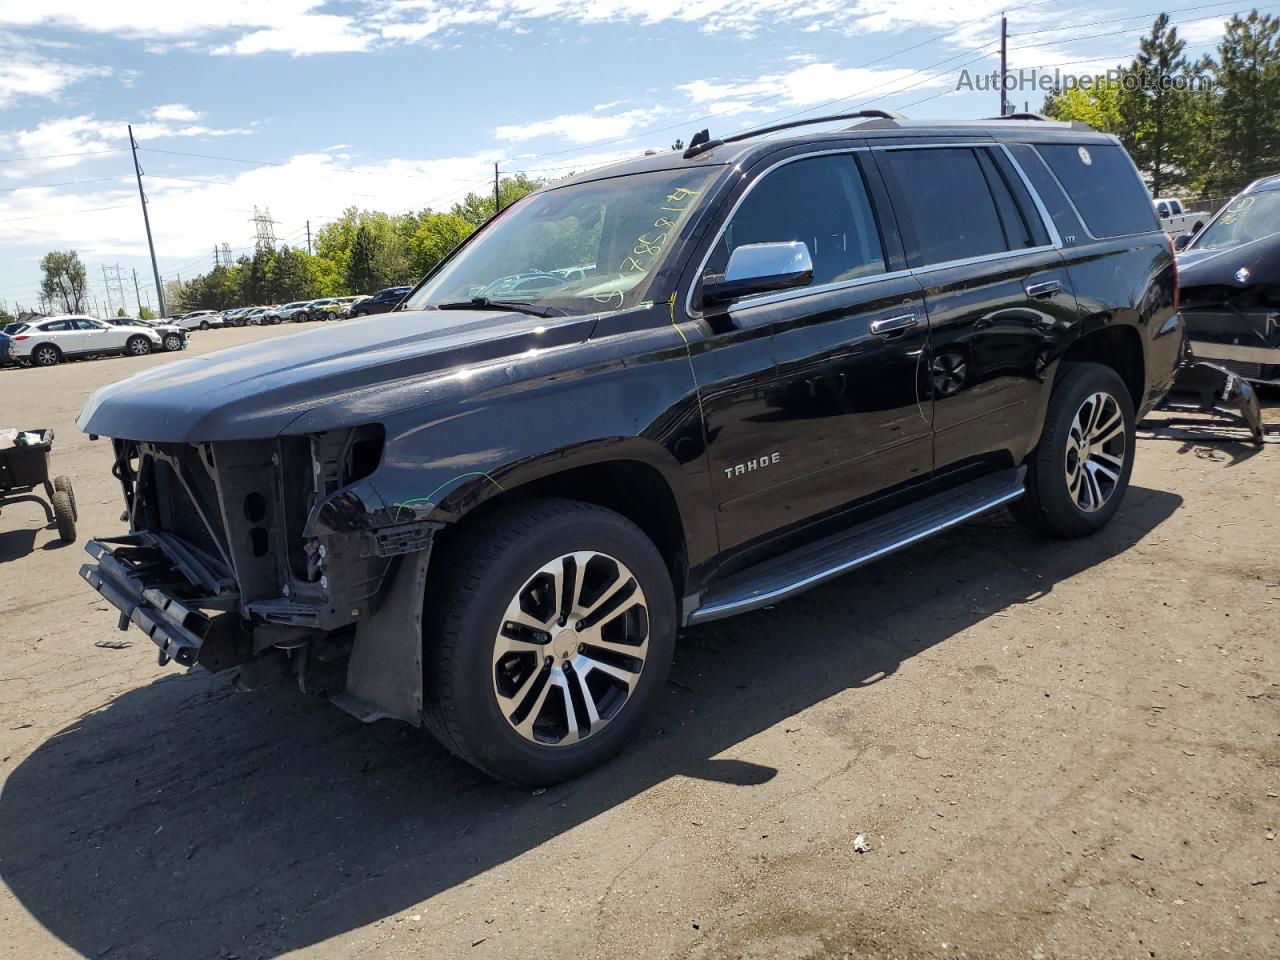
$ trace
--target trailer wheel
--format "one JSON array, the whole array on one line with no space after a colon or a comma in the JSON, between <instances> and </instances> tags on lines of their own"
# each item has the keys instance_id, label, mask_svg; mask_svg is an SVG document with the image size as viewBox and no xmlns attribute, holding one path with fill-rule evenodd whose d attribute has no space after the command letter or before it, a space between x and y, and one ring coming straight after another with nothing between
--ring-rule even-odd
<instances>
[{"instance_id":1,"label":"trailer wheel","mask_svg":"<svg viewBox=\"0 0 1280 960\"><path fill-rule=\"evenodd\" d=\"M72 508L73 519L78 520L78 507L71 481L66 475L55 477L53 484L55 491L65 492Z\"/></svg>"},{"instance_id":2,"label":"trailer wheel","mask_svg":"<svg viewBox=\"0 0 1280 960\"><path fill-rule=\"evenodd\" d=\"M65 544L73 543L76 538L76 521L74 509L66 491L55 491L51 500L60 540Z\"/></svg>"}]
</instances>

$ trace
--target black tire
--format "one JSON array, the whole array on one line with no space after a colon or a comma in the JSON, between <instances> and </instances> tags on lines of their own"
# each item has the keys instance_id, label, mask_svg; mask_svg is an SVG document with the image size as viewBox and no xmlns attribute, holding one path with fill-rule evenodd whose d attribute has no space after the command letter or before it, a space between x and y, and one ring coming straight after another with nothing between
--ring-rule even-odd
<instances>
[{"instance_id":1,"label":"black tire","mask_svg":"<svg viewBox=\"0 0 1280 960\"><path fill-rule=\"evenodd\" d=\"M78 507L72 484L69 478L64 475L56 477L53 481L53 486L56 492L61 492L66 494L71 506L73 518L78 520Z\"/></svg>"},{"instance_id":2,"label":"black tire","mask_svg":"<svg viewBox=\"0 0 1280 960\"><path fill-rule=\"evenodd\" d=\"M202 331L206 331L210 329L210 323L206 320L202 320L199 325L199 329Z\"/></svg>"},{"instance_id":3,"label":"black tire","mask_svg":"<svg viewBox=\"0 0 1280 960\"><path fill-rule=\"evenodd\" d=\"M357 319L366 317L370 314L364 311L357 311L353 313L353 318Z\"/></svg>"},{"instance_id":4,"label":"black tire","mask_svg":"<svg viewBox=\"0 0 1280 960\"><path fill-rule=\"evenodd\" d=\"M76 538L76 519L74 509L66 492L56 490L51 500L60 540L65 544L73 543Z\"/></svg>"},{"instance_id":5,"label":"black tire","mask_svg":"<svg viewBox=\"0 0 1280 960\"><path fill-rule=\"evenodd\" d=\"M60 349L52 344L39 344L32 350L31 363L36 366L46 367L55 365L63 361L64 357Z\"/></svg>"},{"instance_id":6,"label":"black tire","mask_svg":"<svg viewBox=\"0 0 1280 960\"><path fill-rule=\"evenodd\" d=\"M163 342L165 351L174 352L182 349L182 338L176 334L170 334L165 336Z\"/></svg>"},{"instance_id":7,"label":"black tire","mask_svg":"<svg viewBox=\"0 0 1280 960\"><path fill-rule=\"evenodd\" d=\"M1115 370L1100 363L1063 363L1056 380L1039 443L1027 461L1026 493L1012 504L1012 512L1024 525L1040 535L1057 538L1076 538L1092 534L1107 524L1119 507L1129 484L1135 451L1134 411L1128 388ZM1122 430L1105 446L1099 442L1095 452L1082 458L1073 437L1077 412L1087 416L1084 404L1096 395L1109 397L1122 419ZM1122 460L1114 481L1103 478L1099 483L1112 483L1111 489L1089 494L1093 488L1085 478L1090 457L1105 457L1107 471L1116 457L1114 443L1123 437ZM1082 507L1068 478L1073 475L1081 476L1079 488L1087 500L1095 499L1102 505L1091 508ZM1110 425L1109 405L1104 407L1098 425L1105 428Z\"/></svg>"},{"instance_id":8,"label":"black tire","mask_svg":"<svg viewBox=\"0 0 1280 960\"><path fill-rule=\"evenodd\" d=\"M143 336L135 336L129 338L126 343L125 349L127 353L133 356L144 356L149 355L152 351L152 345L149 339Z\"/></svg>"},{"instance_id":9,"label":"black tire","mask_svg":"<svg viewBox=\"0 0 1280 960\"><path fill-rule=\"evenodd\" d=\"M657 549L637 526L613 511L575 501L545 498L496 511L440 555L447 582L432 584L428 598L429 615L424 622L424 718L429 731L455 754L493 777L522 785L545 785L573 778L611 758L636 733L665 684L673 654L676 625L675 598L667 568ZM571 745L538 744L517 732L499 707L493 647L509 602L523 590L542 566L574 551L597 551L627 566L643 595L647 651L632 687L609 720ZM533 671L549 679L553 656L540 665L535 654ZM600 623L623 621L616 610ZM537 680L527 696L537 698Z\"/></svg>"}]
</instances>

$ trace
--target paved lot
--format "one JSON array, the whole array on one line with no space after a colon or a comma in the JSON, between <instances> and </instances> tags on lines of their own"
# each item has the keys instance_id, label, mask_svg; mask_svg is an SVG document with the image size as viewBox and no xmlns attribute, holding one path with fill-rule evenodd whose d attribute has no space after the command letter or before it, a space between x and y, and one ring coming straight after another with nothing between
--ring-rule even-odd
<instances>
[{"instance_id":1,"label":"paved lot","mask_svg":"<svg viewBox=\"0 0 1280 960\"><path fill-rule=\"evenodd\" d=\"M9 508L0 519L0 957L620 957L1274 957L1280 954L1280 486L1279 451L1149 440L1141 442L1133 487L1117 520L1099 537L1063 545L1036 541L1002 515L970 525L777 608L687 632L659 713L641 740L614 764L577 782L535 794L490 783L411 730L387 722L368 726L286 687L236 695L224 679L158 666L149 640L115 631L115 615L78 579L81 545L61 547L34 506ZM82 537L122 530L107 446L79 435L72 421L91 389L173 356L76 362L49 370L0 370L0 418L16 426L54 426L57 470L75 478ZM295 332L287 327L196 333L192 352ZM859 831L873 844L869 854L852 850Z\"/></svg>"}]
</instances>

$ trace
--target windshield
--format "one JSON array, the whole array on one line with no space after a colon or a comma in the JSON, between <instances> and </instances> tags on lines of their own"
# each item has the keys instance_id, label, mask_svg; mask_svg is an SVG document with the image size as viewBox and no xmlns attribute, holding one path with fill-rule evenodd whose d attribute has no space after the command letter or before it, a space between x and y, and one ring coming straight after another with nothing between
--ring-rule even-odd
<instances>
[{"instance_id":1,"label":"windshield","mask_svg":"<svg viewBox=\"0 0 1280 960\"><path fill-rule=\"evenodd\" d=\"M1240 197L1233 201L1222 214L1205 229L1193 245L1195 249L1206 250L1223 249L1280 233L1280 191L1268 191Z\"/></svg>"},{"instance_id":2,"label":"windshield","mask_svg":"<svg viewBox=\"0 0 1280 960\"><path fill-rule=\"evenodd\" d=\"M566 314L584 314L633 306L644 301L684 222L701 200L707 184L717 171L681 169L631 175L563 187L532 195L502 215L454 256L407 301L403 309L428 309L442 304L465 303L475 298L533 304Z\"/></svg>"}]
</instances>

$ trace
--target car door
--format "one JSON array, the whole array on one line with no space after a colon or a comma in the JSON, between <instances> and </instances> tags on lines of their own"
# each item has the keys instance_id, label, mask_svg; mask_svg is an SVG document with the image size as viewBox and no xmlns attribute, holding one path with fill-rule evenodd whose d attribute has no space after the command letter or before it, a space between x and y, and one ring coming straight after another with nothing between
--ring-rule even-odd
<instances>
[{"instance_id":1,"label":"car door","mask_svg":"<svg viewBox=\"0 0 1280 960\"><path fill-rule=\"evenodd\" d=\"M928 397L921 395L919 373L929 329L920 285L905 269L895 231L882 229L888 211L876 172L853 149L784 158L750 183L710 250L701 276L721 275L733 250L748 244L801 241L813 260L813 280L807 287L743 298L706 317L719 334L714 349L694 352L709 440L708 455L722 551L749 547L752 542L845 508L877 492L926 476L932 468Z\"/></svg>"},{"instance_id":2,"label":"car door","mask_svg":"<svg viewBox=\"0 0 1280 960\"><path fill-rule=\"evenodd\" d=\"M134 332L130 327L114 325L86 318L78 318L75 323L81 333L86 351L97 352L108 352L122 350L130 334Z\"/></svg>"},{"instance_id":3,"label":"car door","mask_svg":"<svg viewBox=\"0 0 1280 960\"><path fill-rule=\"evenodd\" d=\"M55 344L64 355L73 355L86 352L90 349L88 335L80 330L74 319L63 319L44 323L38 326L37 330L50 335L42 338Z\"/></svg>"},{"instance_id":4,"label":"car door","mask_svg":"<svg viewBox=\"0 0 1280 960\"><path fill-rule=\"evenodd\" d=\"M972 464L994 468L1019 464L1038 436L1045 372L1056 347L1055 331L1066 329L1076 316L1076 303L1058 247L1007 153L995 144L902 145L875 150L899 218L908 263L923 286L930 333L927 367L933 400L934 466L940 471Z\"/></svg>"}]
</instances>

